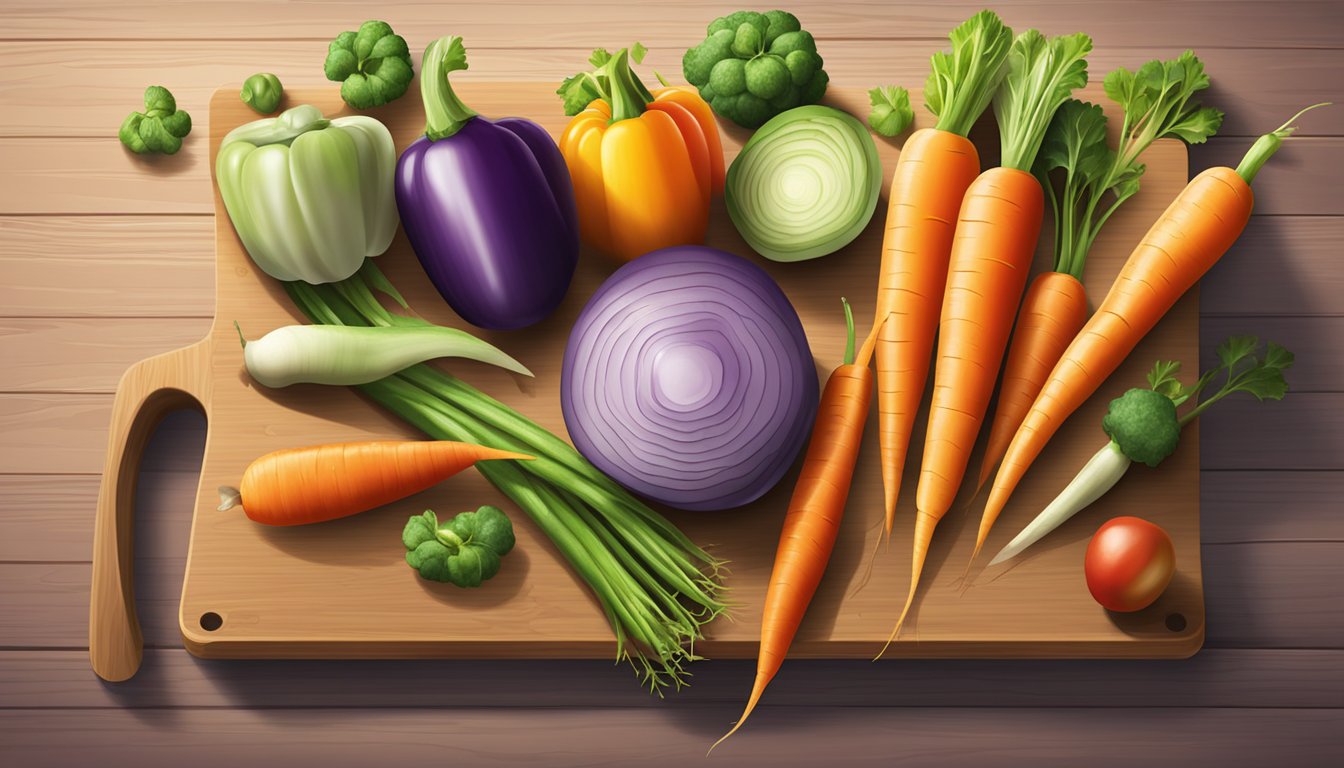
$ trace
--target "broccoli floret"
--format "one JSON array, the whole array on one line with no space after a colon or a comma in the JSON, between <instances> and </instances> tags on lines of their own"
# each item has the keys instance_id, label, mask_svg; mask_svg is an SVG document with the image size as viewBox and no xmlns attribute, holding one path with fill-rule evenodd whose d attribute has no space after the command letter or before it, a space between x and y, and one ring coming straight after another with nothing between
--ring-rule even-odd
<instances>
[{"instance_id":1,"label":"broccoli floret","mask_svg":"<svg viewBox=\"0 0 1344 768\"><path fill-rule=\"evenodd\" d=\"M683 58L683 74L719 115L745 127L758 127L775 115L794 107L817 102L824 95L829 79L823 68L824 62L817 53L815 41L793 14L777 10L763 13L740 11L716 19L708 25L706 39L688 50Z\"/></svg>"},{"instance_id":2,"label":"broccoli floret","mask_svg":"<svg viewBox=\"0 0 1344 768\"><path fill-rule=\"evenodd\" d=\"M738 27L735 33L734 41L731 47L732 53L741 58L748 59L757 55L765 48L763 24L745 23Z\"/></svg>"},{"instance_id":3,"label":"broccoli floret","mask_svg":"<svg viewBox=\"0 0 1344 768\"><path fill-rule=\"evenodd\" d=\"M747 63L740 59L730 58L721 60L714 66L708 81L708 85L713 88L713 93L722 96L735 96L747 90Z\"/></svg>"},{"instance_id":4,"label":"broccoli floret","mask_svg":"<svg viewBox=\"0 0 1344 768\"><path fill-rule=\"evenodd\" d=\"M328 80L342 83L340 91L342 99L350 106L360 110L380 106L399 98L406 92L413 77L412 61L406 41L394 32L386 22L373 20L364 22L357 32L344 31L329 45L329 52L324 64L324 72Z\"/></svg>"},{"instance_id":5,"label":"broccoli floret","mask_svg":"<svg viewBox=\"0 0 1344 768\"><path fill-rule=\"evenodd\" d=\"M784 58L783 61L794 84L800 86L804 85L809 82L821 64L820 59L816 54L798 50L790 51Z\"/></svg>"},{"instance_id":6,"label":"broccoli floret","mask_svg":"<svg viewBox=\"0 0 1344 768\"><path fill-rule=\"evenodd\" d=\"M816 54L817 50L813 37L806 31L799 30L782 34L773 40L769 47L769 52L779 56L785 56L794 51L801 51Z\"/></svg>"},{"instance_id":7,"label":"broccoli floret","mask_svg":"<svg viewBox=\"0 0 1344 768\"><path fill-rule=\"evenodd\" d=\"M763 99L773 99L786 91L793 84L790 73L783 60L776 56L761 56L747 62L745 66L746 85L749 92Z\"/></svg>"},{"instance_id":8,"label":"broccoli floret","mask_svg":"<svg viewBox=\"0 0 1344 768\"><path fill-rule=\"evenodd\" d=\"M502 557L513 549L515 538L511 522L501 510L492 506L483 506L474 512L463 512L441 525L433 511L410 517L403 531L403 543L407 550L406 559L410 566L417 569L423 578L455 584L460 587L476 587L498 574Z\"/></svg>"},{"instance_id":9,"label":"broccoli floret","mask_svg":"<svg viewBox=\"0 0 1344 768\"><path fill-rule=\"evenodd\" d=\"M705 83L709 80L713 68L718 62L731 56L731 48L736 35L733 31L724 29L710 35L698 45L688 49L683 58L683 72L688 81L694 84ZM704 96L702 89L702 97L710 100Z\"/></svg>"},{"instance_id":10,"label":"broccoli floret","mask_svg":"<svg viewBox=\"0 0 1344 768\"><path fill-rule=\"evenodd\" d=\"M766 46L770 46L774 40L784 33L801 31L801 25L798 19L791 13L780 10L772 10L762 14L767 24L764 41Z\"/></svg>"},{"instance_id":11,"label":"broccoli floret","mask_svg":"<svg viewBox=\"0 0 1344 768\"><path fill-rule=\"evenodd\" d=\"M1179 440L1180 428L1175 405L1169 397L1152 389L1131 389L1111 402L1102 423L1103 429L1129 459L1155 467L1175 450Z\"/></svg>"},{"instance_id":12,"label":"broccoli floret","mask_svg":"<svg viewBox=\"0 0 1344 768\"><path fill-rule=\"evenodd\" d=\"M149 86L144 93L145 112L131 112L119 128L118 139L129 149L138 154L156 153L175 154L181 147L182 139L190 133L192 126L191 118L186 111L178 109L173 95L163 86Z\"/></svg>"}]
</instances>

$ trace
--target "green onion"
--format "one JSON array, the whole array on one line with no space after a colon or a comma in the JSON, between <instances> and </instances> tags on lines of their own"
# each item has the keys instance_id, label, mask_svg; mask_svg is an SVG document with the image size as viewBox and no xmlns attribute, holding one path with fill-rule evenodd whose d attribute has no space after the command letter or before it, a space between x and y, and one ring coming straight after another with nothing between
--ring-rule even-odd
<instances>
[{"instance_id":1,"label":"green onion","mask_svg":"<svg viewBox=\"0 0 1344 768\"><path fill-rule=\"evenodd\" d=\"M423 364L358 387L366 396L433 438L473 442L533 454L536 460L525 462L498 461L478 464L476 469L523 510L551 540L594 593L616 636L616 659L629 661L654 693L669 685L679 688L686 685L684 664L698 659L692 648L704 625L726 611L720 574L723 563L692 542L674 525L591 465L571 446L513 409L454 377ZM315 323L345 326L409 327L428 325L425 320L389 313L374 292L379 291L406 305L375 264L367 260L359 272L344 281L330 284L285 283L286 290L301 310Z\"/></svg>"}]
</instances>

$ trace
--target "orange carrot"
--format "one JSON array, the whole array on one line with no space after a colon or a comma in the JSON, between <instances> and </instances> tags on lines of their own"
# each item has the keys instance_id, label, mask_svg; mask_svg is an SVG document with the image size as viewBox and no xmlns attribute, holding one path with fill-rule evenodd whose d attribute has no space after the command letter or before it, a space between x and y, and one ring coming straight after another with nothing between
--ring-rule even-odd
<instances>
[{"instance_id":1,"label":"orange carrot","mask_svg":"<svg viewBox=\"0 0 1344 768\"><path fill-rule=\"evenodd\" d=\"M1106 379L1186 291L1227 251L1246 226L1253 208L1253 194L1250 185L1260 168L1294 130L1291 126L1301 112L1278 129L1259 138L1237 168L1213 167L1195 177L1157 220L1132 253L1101 305L1065 350L1013 438L997 474L983 514L972 559L978 554L1000 512L1026 471L1061 425Z\"/></svg>"},{"instance_id":2,"label":"orange carrot","mask_svg":"<svg viewBox=\"0 0 1344 768\"><path fill-rule=\"evenodd\" d=\"M757 671L745 710L733 728L714 744L711 750L737 731L746 721L780 667L822 577L836 541L869 408L873 378L868 366L876 336L876 326L865 343L857 364L854 360L854 334L852 316L848 303L844 303L849 334L844 362L832 372L824 389L804 462L788 509L764 603Z\"/></svg>"},{"instance_id":3,"label":"orange carrot","mask_svg":"<svg viewBox=\"0 0 1344 768\"><path fill-rule=\"evenodd\" d=\"M406 497L429 488L480 460L529 459L533 457L472 444L447 441L373 441L332 444L275 451L253 461L244 472L239 491L222 487L223 510L241 502L247 517L262 524L283 526L322 522L359 513Z\"/></svg>"},{"instance_id":4,"label":"orange carrot","mask_svg":"<svg viewBox=\"0 0 1344 768\"><path fill-rule=\"evenodd\" d=\"M1051 271L1040 274L1027 289L1008 351L1000 391L976 488L978 493L1005 452L1014 432L1025 416L1052 368L1087 319L1087 300L1083 285L1073 275Z\"/></svg>"},{"instance_id":5,"label":"orange carrot","mask_svg":"<svg viewBox=\"0 0 1344 768\"><path fill-rule=\"evenodd\" d=\"M940 117L933 128L915 131L903 146L893 175L882 250L874 326L879 331L875 351L881 466L884 494L886 536L890 535L915 416L924 391L948 272L947 268L956 218L966 191L980 171L978 152L966 136L1003 78L1013 33L991 11L980 12L951 32L952 52L935 54L926 94L927 106Z\"/></svg>"},{"instance_id":6,"label":"orange carrot","mask_svg":"<svg viewBox=\"0 0 1344 768\"><path fill-rule=\"evenodd\" d=\"M1015 38L1008 53L1009 71L993 102L1000 129L1003 166L985 171L970 185L962 202L952 245L940 320L931 405L917 490L911 579L906 601L884 651L897 636L913 603L936 525L953 505L983 421L1033 259L1043 213L1044 193L1040 183L1030 172L1051 118L1071 92L1087 83L1085 57L1091 48L1091 38L1078 34L1047 39L1036 30L1028 30Z\"/></svg>"},{"instance_id":7,"label":"orange carrot","mask_svg":"<svg viewBox=\"0 0 1344 768\"><path fill-rule=\"evenodd\" d=\"M974 145L962 135L939 129L922 129L912 134L902 149L893 177L879 279L876 324L879 329L875 350L881 467L883 481L886 535L890 535L915 416L925 388L948 270L948 263L957 214L966 190L979 172L979 160Z\"/></svg>"},{"instance_id":8,"label":"orange carrot","mask_svg":"<svg viewBox=\"0 0 1344 768\"><path fill-rule=\"evenodd\" d=\"M1107 117L1100 106L1069 98L1057 111L1047 131L1033 170L1041 180L1054 215L1053 270L1037 278L1027 291L1007 357L1002 386L976 488L976 496L1007 449L1009 443L1058 360L1088 318L1087 298L1081 281L1088 255L1102 227L1127 200L1137 193L1145 167L1138 160L1153 142L1169 137L1192 144L1202 143L1221 126L1222 112L1199 104L1193 97L1210 84L1201 61L1189 50L1172 60L1147 62L1137 74L1121 68L1107 75L1110 83L1133 83L1133 87L1108 88L1124 111L1118 148L1111 150L1107 137ZM1057 170L1060 183L1057 189L1050 176Z\"/></svg>"}]
</instances>

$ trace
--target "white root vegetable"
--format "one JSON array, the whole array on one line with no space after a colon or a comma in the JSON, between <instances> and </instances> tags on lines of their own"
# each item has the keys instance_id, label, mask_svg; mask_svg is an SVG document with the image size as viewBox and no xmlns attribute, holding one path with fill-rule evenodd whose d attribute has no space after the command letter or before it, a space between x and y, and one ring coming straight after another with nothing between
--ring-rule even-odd
<instances>
[{"instance_id":1,"label":"white root vegetable","mask_svg":"<svg viewBox=\"0 0 1344 768\"><path fill-rule=\"evenodd\" d=\"M245 364L250 375L265 387L278 388L300 383L351 386L373 382L425 361L447 357L470 359L496 366L529 377L533 374L515 359L492 345L461 330L439 326L389 327L352 327L317 325L294 325L279 328L254 341L243 339Z\"/></svg>"},{"instance_id":2,"label":"white root vegetable","mask_svg":"<svg viewBox=\"0 0 1344 768\"><path fill-rule=\"evenodd\" d=\"M1112 440L1093 456L1061 493L1007 545L990 561L990 566L1006 561L1016 556L1108 492L1124 475L1132 462L1120 449L1116 442Z\"/></svg>"}]
</instances>

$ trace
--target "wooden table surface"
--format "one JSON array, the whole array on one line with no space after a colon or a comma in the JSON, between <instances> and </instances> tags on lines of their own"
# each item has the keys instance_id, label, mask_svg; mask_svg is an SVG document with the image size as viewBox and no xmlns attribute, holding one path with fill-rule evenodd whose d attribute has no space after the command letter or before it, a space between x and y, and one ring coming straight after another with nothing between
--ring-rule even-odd
<instances>
[{"instance_id":1,"label":"wooden table surface","mask_svg":"<svg viewBox=\"0 0 1344 768\"><path fill-rule=\"evenodd\" d=\"M92 518L114 384L128 364L201 338L213 314L213 226L204 124L209 93L265 68L292 85L319 85L327 41L375 11L370 3L204 3L5 0L0 10L0 378L0 761L13 766L63 765L91 760L148 766L246 763L336 766L438 760L457 765L686 765L735 718L753 670L746 661L699 664L694 688L663 701L645 695L625 670L590 661L468 662L206 662L183 651L175 620L205 421L190 411L170 416L153 439L142 467L136 513L137 590L147 649L141 672L127 684L103 684L90 672L86 647ZM920 765L1339 764L1344 760L1344 358L1344 187L1344 106L1314 113L1256 181L1257 212L1242 239L1202 284L1201 348L1208 366L1215 343L1231 333L1254 333L1286 343L1298 356L1285 402L1266 405L1231 399L1204 418L1201 432L1203 552L1208 628L1205 650L1187 661L996 661L796 662L786 666L754 722L713 758L729 765L902 764ZM1207 100L1228 112L1221 135L1191 150L1192 170L1237 160L1252 140L1309 102L1344 100L1344 3L1334 2L1001 0L993 5L1013 27L1092 34L1094 74L1195 48L1214 79ZM681 54L710 19L736 6L709 2L449 2L381 4L377 11L418 51L439 34L461 34L471 48L473 80L557 79L580 66L590 47L644 42L653 67L675 77ZM785 3L816 36L834 83L919 83L947 31L981 4L842 0L824 3ZM122 151L114 132L146 84L166 84L199 123L178 156L145 160Z\"/></svg>"}]
</instances>

